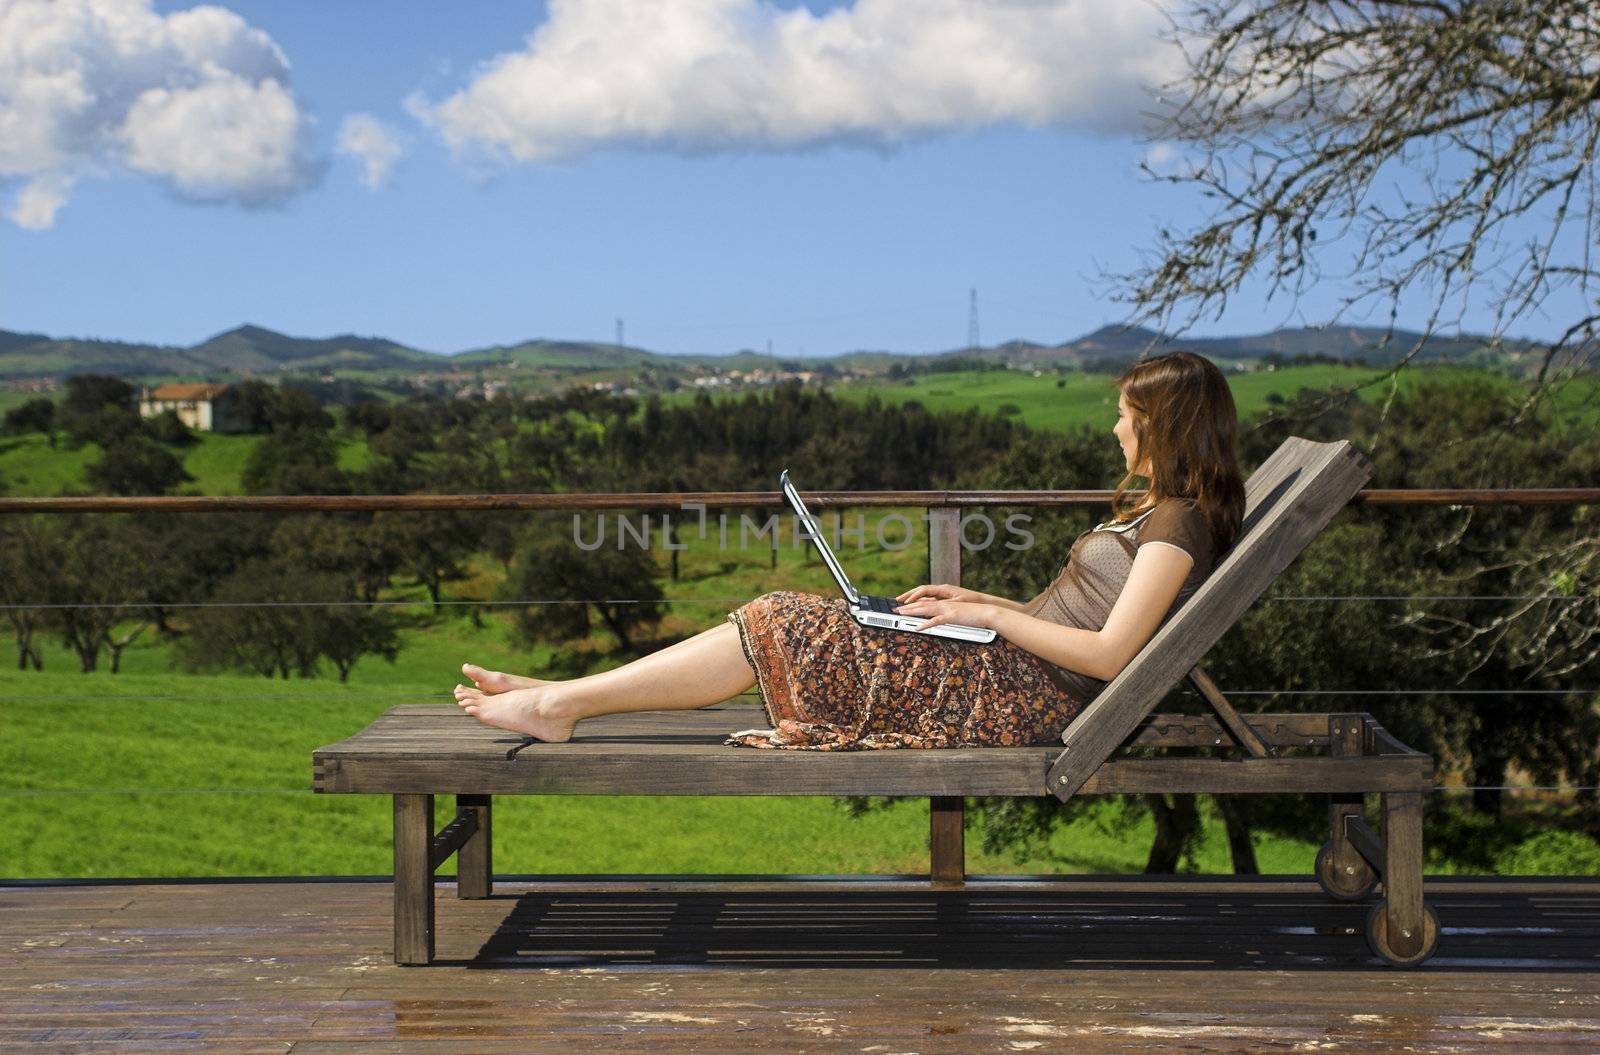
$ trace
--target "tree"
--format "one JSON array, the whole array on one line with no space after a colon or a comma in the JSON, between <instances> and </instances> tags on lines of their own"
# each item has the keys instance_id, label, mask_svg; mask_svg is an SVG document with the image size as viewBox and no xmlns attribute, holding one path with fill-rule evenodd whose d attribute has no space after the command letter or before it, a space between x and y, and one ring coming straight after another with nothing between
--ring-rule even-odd
<instances>
[{"instance_id":1,"label":"tree","mask_svg":"<svg viewBox=\"0 0 1600 1055\"><path fill-rule=\"evenodd\" d=\"M148 546L148 540L129 519L119 516L87 515L64 518L59 526L61 543L54 561L41 569L46 581L45 601L52 605L49 618L64 644L78 656L82 672L96 671L102 651L111 650L111 673L119 672L122 651L138 637L150 621L147 604L154 580L149 567L161 558Z\"/></svg>"},{"instance_id":2,"label":"tree","mask_svg":"<svg viewBox=\"0 0 1600 1055\"><path fill-rule=\"evenodd\" d=\"M378 655L391 664L396 661L400 647L393 621L379 609L341 605L326 608L320 614L317 627L320 653L335 665L341 683L346 682L356 663L366 655Z\"/></svg>"},{"instance_id":3,"label":"tree","mask_svg":"<svg viewBox=\"0 0 1600 1055\"><path fill-rule=\"evenodd\" d=\"M440 405L434 401L413 401L390 408L388 422L382 429L369 433L369 447L374 454L388 461L403 476L411 470L412 462L421 455L434 450L441 427Z\"/></svg>"},{"instance_id":4,"label":"tree","mask_svg":"<svg viewBox=\"0 0 1600 1055\"><path fill-rule=\"evenodd\" d=\"M144 431L136 408L137 390L127 382L112 376L88 374L74 376L67 379L65 396L54 414L59 427L70 435L75 445L92 442L106 447L131 434Z\"/></svg>"},{"instance_id":5,"label":"tree","mask_svg":"<svg viewBox=\"0 0 1600 1055\"><path fill-rule=\"evenodd\" d=\"M31 400L7 412L4 421L4 430L9 434L22 434L30 432L39 432L45 435L50 447L54 448L56 444L56 406L48 397Z\"/></svg>"},{"instance_id":6,"label":"tree","mask_svg":"<svg viewBox=\"0 0 1600 1055\"><path fill-rule=\"evenodd\" d=\"M66 392L60 409L62 414L69 417L94 413L108 406L136 413L137 388L120 378L107 375L84 374L68 377L66 384Z\"/></svg>"},{"instance_id":7,"label":"tree","mask_svg":"<svg viewBox=\"0 0 1600 1055\"><path fill-rule=\"evenodd\" d=\"M437 606L442 598L443 583L463 574L462 564L477 548L480 522L474 514L457 512L386 511L375 514L368 536L368 544L380 547L398 556L398 570L410 573L426 588L433 604Z\"/></svg>"},{"instance_id":8,"label":"tree","mask_svg":"<svg viewBox=\"0 0 1600 1055\"><path fill-rule=\"evenodd\" d=\"M528 531L512 570L502 587L502 599L535 602L515 609L517 639L526 646L549 640L571 640L589 635L595 615L627 651L635 648L634 636L643 628L656 625L665 613L662 594L655 582L656 566L648 551L638 548L617 549L607 545L586 553L574 543L568 518L540 517Z\"/></svg>"},{"instance_id":9,"label":"tree","mask_svg":"<svg viewBox=\"0 0 1600 1055\"><path fill-rule=\"evenodd\" d=\"M402 554L387 533L371 531L371 516L366 514L309 514L285 517L272 532L270 552L293 555L298 566L343 583L347 595L369 603L374 602L402 565Z\"/></svg>"},{"instance_id":10,"label":"tree","mask_svg":"<svg viewBox=\"0 0 1600 1055\"><path fill-rule=\"evenodd\" d=\"M387 404L377 400L360 400L345 407L343 411L343 424L348 428L362 430L369 438L387 429L391 424L393 416Z\"/></svg>"},{"instance_id":11,"label":"tree","mask_svg":"<svg viewBox=\"0 0 1600 1055\"><path fill-rule=\"evenodd\" d=\"M1178 147L1177 167L1152 178L1197 189L1215 207L1200 223L1185 229L1162 229L1144 265L1114 279L1138 320L1181 329L1203 315L1219 313L1249 278L1265 280L1269 297L1332 285L1343 293L1336 319L1355 307L1385 309L1392 321L1406 295L1426 297L1431 305L1420 339L1403 353L1408 360L1461 306L1474 301L1494 309L1493 343L1519 327L1559 311L1565 329L1534 361L1541 383L1593 361L1600 315L1600 258L1595 257L1600 100L1593 64L1600 51L1600 27L1587 0L1475 2L1453 0L1198 0L1181 6L1172 35L1186 46L1186 71L1161 94L1172 101L1156 135Z\"/></svg>"},{"instance_id":12,"label":"tree","mask_svg":"<svg viewBox=\"0 0 1600 1055\"><path fill-rule=\"evenodd\" d=\"M197 611L189 634L179 642L178 657L189 670L245 669L269 677L315 677L323 657L333 662L344 682L359 659L374 653L394 662L400 648L392 620L381 610L352 602L349 585L280 558L259 558L249 561L217 586L212 605Z\"/></svg>"},{"instance_id":13,"label":"tree","mask_svg":"<svg viewBox=\"0 0 1600 1055\"><path fill-rule=\"evenodd\" d=\"M178 484L193 480L193 476L185 471L181 463L168 449L146 435L134 433L108 445L99 458L85 469L86 478L96 489L114 495L158 495L167 493Z\"/></svg>"},{"instance_id":14,"label":"tree","mask_svg":"<svg viewBox=\"0 0 1600 1055\"><path fill-rule=\"evenodd\" d=\"M308 427L276 430L257 444L248 457L242 475L242 485L248 494L343 494L351 491L348 475L338 465L338 448L333 436L326 430Z\"/></svg>"},{"instance_id":15,"label":"tree","mask_svg":"<svg viewBox=\"0 0 1600 1055\"><path fill-rule=\"evenodd\" d=\"M246 423L250 432L263 432L271 428L277 390L268 382L252 378L241 382L233 386L234 411L237 416Z\"/></svg>"},{"instance_id":16,"label":"tree","mask_svg":"<svg viewBox=\"0 0 1600 1055\"><path fill-rule=\"evenodd\" d=\"M42 670L42 656L36 638L46 622L47 609L26 606L44 603L51 585L47 572L60 562L59 543L38 518L12 515L0 518L0 602L4 607L16 640L18 670Z\"/></svg>"},{"instance_id":17,"label":"tree","mask_svg":"<svg viewBox=\"0 0 1600 1055\"><path fill-rule=\"evenodd\" d=\"M87 443L93 443L103 448L110 448L135 438L148 438L148 431L136 412L120 406L108 404L91 411L72 413L62 412L59 417L70 439L70 445L75 448Z\"/></svg>"},{"instance_id":18,"label":"tree","mask_svg":"<svg viewBox=\"0 0 1600 1055\"><path fill-rule=\"evenodd\" d=\"M160 443L178 447L189 447L199 442L199 436L180 419L175 410L169 408L147 419L146 426L151 436Z\"/></svg>"},{"instance_id":19,"label":"tree","mask_svg":"<svg viewBox=\"0 0 1600 1055\"><path fill-rule=\"evenodd\" d=\"M1530 687L1569 695L1511 698L1515 706L1475 709L1465 721L1464 751L1475 809L1497 818L1503 813L1503 786L1513 768L1528 772L1537 782L1593 785L1600 780L1600 758L1594 751L1600 718L1582 694L1600 671L1600 652L1592 645L1600 620L1600 542L1585 508L1557 506L1489 510L1440 508L1409 520L1414 532L1392 531L1408 563L1435 588L1416 590L1445 598L1413 604L1406 616L1415 654L1440 672L1440 683L1463 689L1517 693ZM1600 467L1600 442L1591 429L1554 427L1544 415L1522 416L1516 400L1485 380L1472 383L1420 386L1413 396L1396 403L1387 429L1396 438L1376 456L1383 486L1574 487L1591 483Z\"/></svg>"},{"instance_id":20,"label":"tree","mask_svg":"<svg viewBox=\"0 0 1600 1055\"><path fill-rule=\"evenodd\" d=\"M149 599L144 608L159 634L168 639L178 638L193 604L206 601L216 586L249 558L267 555L270 551L270 539L278 517L271 514L233 513L142 513L134 520L148 539L145 544L154 556L145 567Z\"/></svg>"},{"instance_id":21,"label":"tree","mask_svg":"<svg viewBox=\"0 0 1600 1055\"><path fill-rule=\"evenodd\" d=\"M314 395L302 389L283 384L277 390L268 410L270 430L276 433L291 430L306 430L324 432L334 427L336 423L334 417L326 411Z\"/></svg>"}]
</instances>

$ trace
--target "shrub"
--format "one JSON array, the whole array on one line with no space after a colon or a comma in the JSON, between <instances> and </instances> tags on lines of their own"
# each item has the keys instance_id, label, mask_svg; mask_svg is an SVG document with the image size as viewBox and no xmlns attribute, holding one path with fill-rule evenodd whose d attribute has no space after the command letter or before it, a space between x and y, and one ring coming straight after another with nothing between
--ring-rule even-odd
<instances>
[{"instance_id":1,"label":"shrub","mask_svg":"<svg viewBox=\"0 0 1600 1055\"><path fill-rule=\"evenodd\" d=\"M1600 875L1600 845L1593 839L1580 833L1561 830L1549 830L1533 836L1500 856L1497 862L1497 871L1503 874L1532 875Z\"/></svg>"}]
</instances>

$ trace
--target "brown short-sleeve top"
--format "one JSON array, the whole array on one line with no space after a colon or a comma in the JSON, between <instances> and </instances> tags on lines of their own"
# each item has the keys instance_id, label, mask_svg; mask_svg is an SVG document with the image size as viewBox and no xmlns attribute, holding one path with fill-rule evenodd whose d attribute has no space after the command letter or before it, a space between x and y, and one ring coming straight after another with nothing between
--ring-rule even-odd
<instances>
[{"instance_id":1,"label":"brown short-sleeve top","mask_svg":"<svg viewBox=\"0 0 1600 1055\"><path fill-rule=\"evenodd\" d=\"M1137 549L1147 544L1162 544L1177 547L1190 555L1194 562L1167 616L1187 601L1212 569L1215 557L1213 537L1205 517L1192 499L1168 498L1134 520L1120 524L1103 523L1077 537L1058 576L1040 593L1026 603L1023 612L1046 621L1087 630L1100 630L1127 581ZM1059 686L1086 701L1094 698L1107 683L1049 663L1045 664Z\"/></svg>"}]
</instances>

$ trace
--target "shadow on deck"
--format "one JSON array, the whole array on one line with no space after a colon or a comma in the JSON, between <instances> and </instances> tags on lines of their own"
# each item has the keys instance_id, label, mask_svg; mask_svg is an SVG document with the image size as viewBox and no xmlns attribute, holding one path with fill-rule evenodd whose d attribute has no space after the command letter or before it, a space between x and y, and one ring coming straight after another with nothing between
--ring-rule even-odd
<instances>
[{"instance_id":1,"label":"shadow on deck","mask_svg":"<svg viewBox=\"0 0 1600 1055\"><path fill-rule=\"evenodd\" d=\"M921 880L567 878L502 884L494 899L458 902L447 884L438 896L439 964L421 969L391 965L390 888L386 881L271 881L0 885L0 1050L345 1052L606 1050L1103 1051L1137 1045L1147 1050L1489 1051L1600 1050L1600 881L1429 879L1427 891L1445 926L1436 958L1416 971L1383 967L1365 948L1363 904L1330 903L1308 879L1207 877L973 881L963 890L934 890Z\"/></svg>"}]
</instances>

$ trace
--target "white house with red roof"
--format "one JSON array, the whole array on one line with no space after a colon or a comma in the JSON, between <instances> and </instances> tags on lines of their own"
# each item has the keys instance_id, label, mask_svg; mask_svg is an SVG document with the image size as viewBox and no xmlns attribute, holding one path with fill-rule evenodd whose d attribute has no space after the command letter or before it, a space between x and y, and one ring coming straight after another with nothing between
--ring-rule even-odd
<instances>
[{"instance_id":1,"label":"white house with red roof","mask_svg":"<svg viewBox=\"0 0 1600 1055\"><path fill-rule=\"evenodd\" d=\"M139 408L141 417L148 418L172 409L184 424L195 430L221 432L245 432L251 425L236 412L232 385L216 383L169 383L142 390Z\"/></svg>"}]
</instances>

